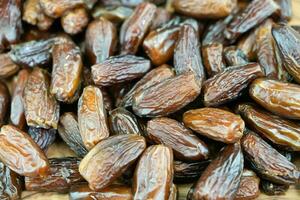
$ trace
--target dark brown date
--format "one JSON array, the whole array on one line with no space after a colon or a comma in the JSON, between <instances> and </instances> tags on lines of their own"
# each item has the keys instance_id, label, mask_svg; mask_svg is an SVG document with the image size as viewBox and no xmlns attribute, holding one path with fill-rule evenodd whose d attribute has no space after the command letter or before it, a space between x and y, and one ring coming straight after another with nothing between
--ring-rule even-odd
<instances>
[{"instance_id":1,"label":"dark brown date","mask_svg":"<svg viewBox=\"0 0 300 200\"><path fill-rule=\"evenodd\" d=\"M54 129L45 129L41 128L29 127L28 132L28 133L30 136L39 147L45 152L46 152L49 146L54 143L54 141L56 138L56 130Z\"/></svg>"},{"instance_id":2,"label":"dark brown date","mask_svg":"<svg viewBox=\"0 0 300 200\"><path fill-rule=\"evenodd\" d=\"M244 65L232 67L227 68L220 73L209 79L205 82L203 87L204 101L205 106L218 106L229 102L234 100L238 98L251 82L258 77L263 76L263 72L259 64L255 63L250 63Z\"/></svg>"},{"instance_id":3,"label":"dark brown date","mask_svg":"<svg viewBox=\"0 0 300 200\"><path fill-rule=\"evenodd\" d=\"M141 157L136 167L134 176L133 181L133 189L134 199L141 199L164 200L168 200L170 193L170 188L172 187L173 175L173 156L172 149L168 147L161 145L154 145L149 147L148 147Z\"/></svg>"},{"instance_id":4,"label":"dark brown date","mask_svg":"<svg viewBox=\"0 0 300 200\"><path fill-rule=\"evenodd\" d=\"M86 26L87 26L89 21L89 17L87 11L84 7L78 7L65 13L61 19L61 23L62 27L66 33L73 35L77 34L83 31Z\"/></svg>"},{"instance_id":5,"label":"dark brown date","mask_svg":"<svg viewBox=\"0 0 300 200\"><path fill-rule=\"evenodd\" d=\"M212 161L205 170L198 181L195 188L193 198L194 196L194 200L207 199L234 199L239 187L244 165L244 160L240 145L239 143L235 143L227 146L221 151L217 158Z\"/></svg>"},{"instance_id":6,"label":"dark brown date","mask_svg":"<svg viewBox=\"0 0 300 200\"><path fill-rule=\"evenodd\" d=\"M9 111L10 101L10 96L9 91L5 83L1 81L0 82L0 127L5 124L8 111Z\"/></svg>"},{"instance_id":7,"label":"dark brown date","mask_svg":"<svg viewBox=\"0 0 300 200\"><path fill-rule=\"evenodd\" d=\"M255 105L247 104L240 104L237 109L239 114L240 114L247 124L247 126L269 140L278 145L285 147L290 150L296 151L300 151L300 127L297 123L282 118L265 111L260 108L256 108Z\"/></svg>"},{"instance_id":8,"label":"dark brown date","mask_svg":"<svg viewBox=\"0 0 300 200\"><path fill-rule=\"evenodd\" d=\"M260 194L259 186L260 180L253 171L245 169L244 170L241 179L240 183L239 188L234 199L235 200L247 200L256 199Z\"/></svg>"},{"instance_id":9,"label":"dark brown date","mask_svg":"<svg viewBox=\"0 0 300 200\"><path fill-rule=\"evenodd\" d=\"M58 18L62 16L65 12L79 6L83 6L85 5L85 1L83 0L40 0L39 2L42 9L45 14L52 18Z\"/></svg>"},{"instance_id":10,"label":"dark brown date","mask_svg":"<svg viewBox=\"0 0 300 200\"><path fill-rule=\"evenodd\" d=\"M155 5L150 3L141 3L136 7L134 11L128 19L126 19L121 28L120 33L121 54L136 54L137 51L139 46L146 35L148 31L155 16L156 11L157 9Z\"/></svg>"},{"instance_id":11,"label":"dark brown date","mask_svg":"<svg viewBox=\"0 0 300 200\"><path fill-rule=\"evenodd\" d=\"M287 158L282 155L276 150L263 140L263 139L251 132L243 136L241 140L241 144L243 148L244 154L251 163L251 167L263 178L279 184L285 184L287 185L296 183L299 179L300 173L297 168L294 164L287 160Z\"/></svg>"},{"instance_id":12,"label":"dark brown date","mask_svg":"<svg viewBox=\"0 0 300 200\"><path fill-rule=\"evenodd\" d=\"M36 143L32 140L30 136L15 127L11 125L5 125L1 127L0 138L0 158L3 163L12 170L21 175L26 176L32 177L39 176L44 176L48 173L49 169L49 165L48 160L45 155Z\"/></svg>"},{"instance_id":13,"label":"dark brown date","mask_svg":"<svg viewBox=\"0 0 300 200\"><path fill-rule=\"evenodd\" d=\"M103 17L98 18L100 19L95 20L89 24L87 28L85 37L86 43L85 45L86 49L86 53L88 57L91 64L95 64L103 62L104 60L113 55L117 44L117 31L115 25L110 22L110 21Z\"/></svg>"},{"instance_id":14,"label":"dark brown date","mask_svg":"<svg viewBox=\"0 0 300 200\"><path fill-rule=\"evenodd\" d=\"M11 59L9 55L9 54L5 53L7 54L0 54L0 77L1 79L10 77L11 76L18 72L20 68L19 67L19 66L14 63Z\"/></svg>"},{"instance_id":15,"label":"dark brown date","mask_svg":"<svg viewBox=\"0 0 300 200\"><path fill-rule=\"evenodd\" d=\"M273 80L262 78L254 80L251 85L249 91L251 97L259 104L266 109L278 115L286 118L295 119L300 119L300 86L296 84L280 82L280 81Z\"/></svg>"},{"instance_id":16,"label":"dark brown date","mask_svg":"<svg viewBox=\"0 0 300 200\"><path fill-rule=\"evenodd\" d=\"M135 161L142 153L146 149L146 144L145 139L141 136L130 134L128 135L123 135L113 136L106 139L98 143L83 159L80 164L79 169L80 174L88 181L89 187L93 190L100 190L108 186L125 172L128 167L135 162Z\"/></svg>"},{"instance_id":17,"label":"dark brown date","mask_svg":"<svg viewBox=\"0 0 300 200\"><path fill-rule=\"evenodd\" d=\"M249 61L245 53L240 49L234 46L230 46L225 48L224 49L224 55L227 65L231 66L235 66L244 65L248 63L249 63Z\"/></svg>"},{"instance_id":18,"label":"dark brown date","mask_svg":"<svg viewBox=\"0 0 300 200\"><path fill-rule=\"evenodd\" d=\"M222 71L226 67L224 62L223 55L223 45L219 43L216 43L208 45L202 47L202 52L204 65L207 73L209 77L211 77L217 74Z\"/></svg>"},{"instance_id":19,"label":"dark brown date","mask_svg":"<svg viewBox=\"0 0 300 200\"><path fill-rule=\"evenodd\" d=\"M134 79L139 78L143 75L150 70L151 65L150 61L144 58L131 55L123 55L119 56L114 56L109 58L103 62L92 66L92 76L95 84L101 86L109 86L133 80Z\"/></svg>"},{"instance_id":20,"label":"dark brown date","mask_svg":"<svg viewBox=\"0 0 300 200\"><path fill-rule=\"evenodd\" d=\"M266 194L271 196L276 195L276 196L279 195L284 195L287 191L289 189L289 185L276 184L269 181L263 180L261 180L260 189L261 187L262 192Z\"/></svg>"},{"instance_id":21,"label":"dark brown date","mask_svg":"<svg viewBox=\"0 0 300 200\"><path fill-rule=\"evenodd\" d=\"M170 78L157 84L143 90L135 94L133 98L133 111L139 116L150 117L165 116L175 112L179 110L188 104L196 99L200 93L201 88L199 87L199 83L194 74L189 72L184 74L179 75L173 78ZM175 91L174 88L178 88Z\"/></svg>"},{"instance_id":22,"label":"dark brown date","mask_svg":"<svg viewBox=\"0 0 300 200\"><path fill-rule=\"evenodd\" d=\"M292 7L292 0L275 0L275 1L280 7L281 8L280 13L280 17L282 20L286 20L288 21L292 18L293 14Z\"/></svg>"},{"instance_id":23,"label":"dark brown date","mask_svg":"<svg viewBox=\"0 0 300 200\"><path fill-rule=\"evenodd\" d=\"M109 130L107 122L107 116L104 104L104 101L102 93L100 89L94 86L87 86L84 90L78 102L78 124L80 132L83 142L85 146L88 150L92 149L97 143L105 138L109 137Z\"/></svg>"},{"instance_id":24,"label":"dark brown date","mask_svg":"<svg viewBox=\"0 0 300 200\"><path fill-rule=\"evenodd\" d=\"M207 145L202 141L188 129L181 124L175 120L168 118L156 118L151 120L147 124L147 128L146 137L149 142L156 144L162 144L171 147L174 153L175 158L182 160L192 161L203 160L208 158L209 151Z\"/></svg>"},{"instance_id":25,"label":"dark brown date","mask_svg":"<svg viewBox=\"0 0 300 200\"><path fill-rule=\"evenodd\" d=\"M117 24L122 22L126 19L131 15L133 11L132 8L121 6L106 7L102 5L96 5L93 10L92 13L92 15L95 19L103 17L112 22Z\"/></svg>"},{"instance_id":26,"label":"dark brown date","mask_svg":"<svg viewBox=\"0 0 300 200\"><path fill-rule=\"evenodd\" d=\"M245 126L244 121L238 116L228 111L216 108L200 108L202 109L191 110L184 113L183 117L183 121L185 125L193 130L198 133L214 140L219 141L226 143L234 143L240 140L243 134Z\"/></svg>"},{"instance_id":27,"label":"dark brown date","mask_svg":"<svg viewBox=\"0 0 300 200\"><path fill-rule=\"evenodd\" d=\"M33 70L29 76L26 85L24 89L23 99L25 114L27 125L37 127L48 129L48 128L52 128L57 129L57 126L59 118L59 109L60 107L54 96L50 93L49 89L50 85L50 77L47 71L37 67L33 69Z\"/></svg>"}]
</instances>

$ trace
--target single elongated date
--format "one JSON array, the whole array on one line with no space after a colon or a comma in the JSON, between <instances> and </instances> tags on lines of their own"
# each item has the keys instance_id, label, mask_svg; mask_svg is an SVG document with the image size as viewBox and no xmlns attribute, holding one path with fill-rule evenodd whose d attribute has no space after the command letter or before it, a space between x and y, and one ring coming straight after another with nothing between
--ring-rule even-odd
<instances>
[{"instance_id":1,"label":"single elongated date","mask_svg":"<svg viewBox=\"0 0 300 200\"><path fill-rule=\"evenodd\" d=\"M239 187L235 197L234 200L247 200L256 199L260 194L259 186L260 182L260 180L253 171L245 169L244 170L241 179Z\"/></svg>"},{"instance_id":2,"label":"single elongated date","mask_svg":"<svg viewBox=\"0 0 300 200\"><path fill-rule=\"evenodd\" d=\"M225 65L223 57L223 45L219 43L214 43L214 44L203 46L202 49L203 60L206 71L209 77L211 77L222 71L224 68L225 70Z\"/></svg>"},{"instance_id":3,"label":"single elongated date","mask_svg":"<svg viewBox=\"0 0 300 200\"><path fill-rule=\"evenodd\" d=\"M7 78L13 75L19 71L19 66L12 61L8 53L2 53L4 54L0 54L0 78Z\"/></svg>"},{"instance_id":4,"label":"single elongated date","mask_svg":"<svg viewBox=\"0 0 300 200\"><path fill-rule=\"evenodd\" d=\"M6 84L1 81L0 82L0 127L4 124L6 120L6 116L9 110L10 98L9 90L8 89L6 85Z\"/></svg>"}]
</instances>

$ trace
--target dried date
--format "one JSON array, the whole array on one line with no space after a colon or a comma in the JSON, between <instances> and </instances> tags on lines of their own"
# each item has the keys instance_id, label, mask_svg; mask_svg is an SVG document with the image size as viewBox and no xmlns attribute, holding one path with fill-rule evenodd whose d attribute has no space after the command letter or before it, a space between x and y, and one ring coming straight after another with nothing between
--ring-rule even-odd
<instances>
[{"instance_id":1,"label":"dried date","mask_svg":"<svg viewBox=\"0 0 300 200\"><path fill-rule=\"evenodd\" d=\"M39 147L45 152L46 152L49 146L54 143L54 141L56 138L56 130L54 129L45 129L41 128L29 127L28 132L28 133L30 136Z\"/></svg>"},{"instance_id":2,"label":"dried date","mask_svg":"<svg viewBox=\"0 0 300 200\"><path fill-rule=\"evenodd\" d=\"M74 8L74 9L69 11L65 14L63 15L61 19L61 23L62 27L66 33L73 35L77 34L83 31L86 26L87 26L89 21L89 17L87 11L84 7L79 7L78 8Z\"/></svg>"},{"instance_id":3,"label":"dried date","mask_svg":"<svg viewBox=\"0 0 300 200\"><path fill-rule=\"evenodd\" d=\"M10 96L9 91L5 83L1 81L0 82L0 127L5 124L8 111L9 111L10 100Z\"/></svg>"},{"instance_id":4,"label":"dried date","mask_svg":"<svg viewBox=\"0 0 300 200\"><path fill-rule=\"evenodd\" d=\"M244 170L241 179L240 183L239 188L234 199L235 200L247 200L256 199L260 194L259 186L260 180L253 171L245 169Z\"/></svg>"},{"instance_id":5,"label":"dried date","mask_svg":"<svg viewBox=\"0 0 300 200\"><path fill-rule=\"evenodd\" d=\"M79 6L83 6L85 5L85 1L83 0L40 0L40 5L42 9L45 14L52 18L58 18L62 16L65 12Z\"/></svg>"},{"instance_id":6,"label":"dried date","mask_svg":"<svg viewBox=\"0 0 300 200\"><path fill-rule=\"evenodd\" d=\"M209 77L211 77L217 74L222 71L226 67L224 62L223 55L223 45L219 43L215 43L213 44L207 45L202 47L202 52L204 65L207 73Z\"/></svg>"},{"instance_id":7,"label":"dried date","mask_svg":"<svg viewBox=\"0 0 300 200\"><path fill-rule=\"evenodd\" d=\"M10 77L19 71L19 66L12 61L9 55L10 54L4 53L6 54L0 54L0 77L1 79L5 78L9 78Z\"/></svg>"},{"instance_id":8,"label":"dried date","mask_svg":"<svg viewBox=\"0 0 300 200\"><path fill-rule=\"evenodd\" d=\"M224 49L224 55L226 62L229 66L235 66L244 65L248 63L249 63L249 61L245 53L240 49L234 46L230 46L225 48Z\"/></svg>"}]
</instances>

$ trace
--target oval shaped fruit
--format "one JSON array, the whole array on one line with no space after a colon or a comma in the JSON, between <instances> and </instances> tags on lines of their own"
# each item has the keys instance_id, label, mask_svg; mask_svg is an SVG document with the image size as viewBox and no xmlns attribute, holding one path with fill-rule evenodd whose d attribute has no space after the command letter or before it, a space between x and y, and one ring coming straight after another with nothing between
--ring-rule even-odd
<instances>
[{"instance_id":1,"label":"oval shaped fruit","mask_svg":"<svg viewBox=\"0 0 300 200\"><path fill-rule=\"evenodd\" d=\"M140 156L146 147L145 139L141 136L135 135L129 134L131 135L123 135L113 136L106 139L98 143L82 160L79 166L79 171L82 176L88 181L89 187L93 190L99 190L104 188L108 186L125 172L128 167Z\"/></svg>"},{"instance_id":2,"label":"oval shaped fruit","mask_svg":"<svg viewBox=\"0 0 300 200\"><path fill-rule=\"evenodd\" d=\"M172 149L168 147L161 145L154 145L149 147L148 147L139 160L135 172L133 180L133 188L134 200L146 199L161 200L168 200L173 179L173 156Z\"/></svg>"},{"instance_id":3,"label":"oval shaped fruit","mask_svg":"<svg viewBox=\"0 0 300 200\"><path fill-rule=\"evenodd\" d=\"M0 77L1 79L10 77L11 76L18 72L19 68L20 70L19 66L12 61L8 53L4 54L0 54Z\"/></svg>"},{"instance_id":4,"label":"oval shaped fruit","mask_svg":"<svg viewBox=\"0 0 300 200\"><path fill-rule=\"evenodd\" d=\"M266 109L278 115L286 118L295 119L300 119L300 86L296 84L280 82L280 81L261 78L262 79L256 79L251 85L249 91L251 97L259 104Z\"/></svg>"},{"instance_id":5,"label":"oval shaped fruit","mask_svg":"<svg viewBox=\"0 0 300 200\"><path fill-rule=\"evenodd\" d=\"M207 145L196 136L191 131L175 120L168 118L156 118L151 120L147 124L147 133L146 131L147 141L156 144L162 144L171 147L173 150L174 155L177 159L184 160L195 160L193 161L207 159L209 152Z\"/></svg>"},{"instance_id":6,"label":"oval shaped fruit","mask_svg":"<svg viewBox=\"0 0 300 200\"><path fill-rule=\"evenodd\" d=\"M245 169L244 170L241 179L239 187L235 197L234 200L247 200L256 199L260 194L259 186L260 180L253 171Z\"/></svg>"},{"instance_id":7,"label":"oval shaped fruit","mask_svg":"<svg viewBox=\"0 0 300 200\"><path fill-rule=\"evenodd\" d=\"M10 100L10 96L9 91L6 85L6 84L1 81L0 82L0 127L4 124L5 124L6 119L9 109Z\"/></svg>"},{"instance_id":8,"label":"oval shaped fruit","mask_svg":"<svg viewBox=\"0 0 300 200\"><path fill-rule=\"evenodd\" d=\"M244 121L238 116L230 112L221 109L215 108L202 108L188 111L184 113L183 117L183 121L186 126L190 128L196 132L209 138L214 140L219 141L226 143L234 143L240 140L243 134L245 126Z\"/></svg>"}]
</instances>

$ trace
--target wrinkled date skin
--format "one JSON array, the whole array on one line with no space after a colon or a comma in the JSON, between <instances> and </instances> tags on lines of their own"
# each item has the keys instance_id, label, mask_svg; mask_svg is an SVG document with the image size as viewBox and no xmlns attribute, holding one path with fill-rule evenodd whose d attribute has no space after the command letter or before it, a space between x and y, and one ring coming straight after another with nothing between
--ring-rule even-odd
<instances>
[{"instance_id":1,"label":"wrinkled date skin","mask_svg":"<svg viewBox=\"0 0 300 200\"><path fill-rule=\"evenodd\" d=\"M49 146L54 143L54 141L56 138L56 130L54 129L45 129L41 128L29 127L28 132L28 133L30 136L39 147L45 152L46 152Z\"/></svg>"},{"instance_id":2,"label":"wrinkled date skin","mask_svg":"<svg viewBox=\"0 0 300 200\"><path fill-rule=\"evenodd\" d=\"M39 177L25 177L25 184L26 190L30 191L49 192L58 192L63 193L68 192L71 186L84 181L83 177L79 174L78 168L80 161L78 158L67 157L65 158L53 158L49 159L50 167L50 174L43 178Z\"/></svg>"},{"instance_id":3,"label":"wrinkled date skin","mask_svg":"<svg viewBox=\"0 0 300 200\"><path fill-rule=\"evenodd\" d=\"M152 117L165 116L169 114L173 113L179 110L188 104L196 99L200 93L201 88L199 87L198 82L196 78L193 73L184 73L186 74L179 75L173 78L168 79L151 87L145 89L135 94L133 98L133 110L138 116L145 117ZM178 88L175 91L174 88Z\"/></svg>"},{"instance_id":4,"label":"wrinkled date skin","mask_svg":"<svg viewBox=\"0 0 300 200\"><path fill-rule=\"evenodd\" d=\"M175 120L168 118L156 118L148 121L147 126L147 130L146 137L149 142L156 144L162 144L171 147L173 150L175 158L182 160L192 161L203 160L208 158L209 151L207 145L202 141L188 129L181 124Z\"/></svg>"},{"instance_id":5,"label":"wrinkled date skin","mask_svg":"<svg viewBox=\"0 0 300 200\"><path fill-rule=\"evenodd\" d=\"M57 129L57 126L59 118L59 105L54 96L50 93L49 89L50 85L50 77L47 71L37 67L33 69L33 70L29 76L27 83L24 89L23 99L24 103L25 113L26 120L28 125L31 126L43 128L52 128Z\"/></svg>"},{"instance_id":6,"label":"wrinkled date skin","mask_svg":"<svg viewBox=\"0 0 300 200\"><path fill-rule=\"evenodd\" d=\"M242 136L244 131L245 125L244 121L238 116L230 112L221 109L215 108L200 108L202 109L191 110L184 113L183 117L183 121L185 125L193 130L198 133L214 140L219 141L226 143L234 143L240 140Z\"/></svg>"},{"instance_id":7,"label":"wrinkled date skin","mask_svg":"<svg viewBox=\"0 0 300 200\"><path fill-rule=\"evenodd\" d=\"M280 81L273 80L261 78L255 80L251 85L249 91L251 97L259 104L266 109L278 115L286 118L295 119L300 119L300 86L296 84L280 82Z\"/></svg>"},{"instance_id":8,"label":"wrinkled date skin","mask_svg":"<svg viewBox=\"0 0 300 200\"><path fill-rule=\"evenodd\" d=\"M51 94L55 95L56 99L63 102L69 103L73 102L79 98L78 91L80 86L81 80L81 75L83 67L82 59L81 57L80 50L71 40L66 42L62 42L53 46L52 50L53 64L51 82L50 90Z\"/></svg>"},{"instance_id":9,"label":"wrinkled date skin","mask_svg":"<svg viewBox=\"0 0 300 200\"><path fill-rule=\"evenodd\" d=\"M196 30L195 28L194 28L190 25L183 25L180 30L177 43L174 52L174 67L177 74L181 74L186 72L191 71L196 75L197 81L200 86L201 87L204 80L205 80L205 76L204 67L202 63L201 53L200 50L199 35Z\"/></svg>"},{"instance_id":10,"label":"wrinkled date skin","mask_svg":"<svg viewBox=\"0 0 300 200\"><path fill-rule=\"evenodd\" d=\"M97 143L105 138L109 137L109 130L107 120L107 116L104 104L104 101L102 93L100 89L94 86L87 86L84 90L78 102L78 124L80 132L83 142L85 146L88 150L92 149Z\"/></svg>"},{"instance_id":11,"label":"wrinkled date skin","mask_svg":"<svg viewBox=\"0 0 300 200\"><path fill-rule=\"evenodd\" d=\"M244 160L241 148L239 143L235 143L227 146L223 149L216 159L212 161L208 167L205 170L198 181L195 188L193 198L194 196L194 200L209 199L234 199L235 195L238 190L243 170L244 164Z\"/></svg>"},{"instance_id":12,"label":"wrinkled date skin","mask_svg":"<svg viewBox=\"0 0 300 200\"><path fill-rule=\"evenodd\" d=\"M292 121L288 120L282 118L265 111L261 109L257 109L254 105L248 104L239 104L238 107L238 112L246 122L248 127L260 134L274 143L287 148L287 149L295 151L300 151L300 126L296 123Z\"/></svg>"},{"instance_id":13,"label":"wrinkled date skin","mask_svg":"<svg viewBox=\"0 0 300 200\"><path fill-rule=\"evenodd\" d=\"M259 64L255 63L249 63L249 64L233 67L227 68L220 73L209 79L205 82L203 87L204 101L205 106L218 106L229 102L234 100L238 98L251 82L258 77L263 77L263 72Z\"/></svg>"},{"instance_id":14,"label":"wrinkled date skin","mask_svg":"<svg viewBox=\"0 0 300 200\"><path fill-rule=\"evenodd\" d=\"M142 135L142 131L138 121L134 114L133 114L125 109L125 108L120 107L113 110L109 113L109 123L112 134L117 135L131 134Z\"/></svg>"},{"instance_id":15,"label":"wrinkled date skin","mask_svg":"<svg viewBox=\"0 0 300 200\"><path fill-rule=\"evenodd\" d=\"M120 34L121 54L136 54L137 51L139 46L146 35L151 25L153 18L154 20L155 14L157 9L155 5L150 3L145 2L138 5L135 9L131 16L127 19L125 21L122 25L120 32Z\"/></svg>"},{"instance_id":16,"label":"wrinkled date skin","mask_svg":"<svg viewBox=\"0 0 300 200\"><path fill-rule=\"evenodd\" d=\"M24 110L23 95L24 89L25 87L30 74L30 73L28 70L24 69L18 73L17 81L14 90L13 95L11 100L10 123L22 130L25 128L26 122Z\"/></svg>"},{"instance_id":17,"label":"wrinkled date skin","mask_svg":"<svg viewBox=\"0 0 300 200\"><path fill-rule=\"evenodd\" d=\"M79 167L79 171L82 176L88 181L89 187L93 190L100 190L111 184L114 181L123 174L130 165L134 163L137 158L142 154L146 147L146 143L145 139L141 136L135 135L129 134L131 135L123 135L113 136L106 139L98 143L82 160Z\"/></svg>"},{"instance_id":18,"label":"wrinkled date skin","mask_svg":"<svg viewBox=\"0 0 300 200\"><path fill-rule=\"evenodd\" d=\"M0 54L0 77L1 79L10 77L11 76L18 72L20 68L19 67L19 66L14 63L11 59L9 55L9 54L5 53L7 54L2 53L4 54Z\"/></svg>"},{"instance_id":19,"label":"wrinkled date skin","mask_svg":"<svg viewBox=\"0 0 300 200\"><path fill-rule=\"evenodd\" d=\"M132 106L132 103L134 94L141 92L142 90L150 87L167 79L171 78L175 76L175 73L172 67L168 65L165 64L161 66L156 68L155 68L149 72L132 87L125 95L122 99L120 103L120 106L124 106L127 107Z\"/></svg>"},{"instance_id":20,"label":"wrinkled date skin","mask_svg":"<svg viewBox=\"0 0 300 200\"><path fill-rule=\"evenodd\" d=\"M233 9L237 7L237 1L235 0L204 0L206 1L200 0L174 0L173 3L174 9L175 7L176 12L192 17L202 19L216 19L225 17L229 15L233 10Z\"/></svg>"},{"instance_id":21,"label":"wrinkled date skin","mask_svg":"<svg viewBox=\"0 0 300 200\"><path fill-rule=\"evenodd\" d=\"M172 187L173 175L173 156L172 149L168 147L161 145L154 145L149 147L148 147L141 157L137 165L134 176L133 181L133 188L134 200L146 199L159 200L168 200L170 193L170 188Z\"/></svg>"},{"instance_id":22,"label":"wrinkled date skin","mask_svg":"<svg viewBox=\"0 0 300 200\"><path fill-rule=\"evenodd\" d=\"M139 57L131 55L122 55L120 56L114 56L109 58L103 62L92 66L92 77L96 85L103 86L110 86L121 83L133 80L134 79L142 77L144 74L150 70L151 64L149 60L142 58L144 57Z\"/></svg>"},{"instance_id":23,"label":"wrinkled date skin","mask_svg":"<svg viewBox=\"0 0 300 200\"><path fill-rule=\"evenodd\" d=\"M224 49L224 55L227 65L231 66L235 66L244 65L248 63L249 63L249 61L245 53L240 49L234 46L230 46L225 48Z\"/></svg>"},{"instance_id":24,"label":"wrinkled date skin","mask_svg":"<svg viewBox=\"0 0 300 200\"><path fill-rule=\"evenodd\" d=\"M276 184L269 181L263 180L262 179L260 186L261 189L263 193L264 193L271 196L276 195L284 195L287 191L289 189L289 185Z\"/></svg>"},{"instance_id":25,"label":"wrinkled date skin","mask_svg":"<svg viewBox=\"0 0 300 200\"><path fill-rule=\"evenodd\" d=\"M78 6L84 6L85 2L84 0L40 0L40 5L42 8L43 12L47 15L52 18L58 18L60 17L67 11Z\"/></svg>"},{"instance_id":26,"label":"wrinkled date skin","mask_svg":"<svg viewBox=\"0 0 300 200\"><path fill-rule=\"evenodd\" d=\"M3 163L12 170L21 175L26 176L32 177L39 176L43 176L47 175L49 169L49 165L48 160L45 155L35 142L31 138L30 136L18 129L11 125L5 125L1 127L0 138L0 158Z\"/></svg>"},{"instance_id":27,"label":"wrinkled date skin","mask_svg":"<svg viewBox=\"0 0 300 200\"><path fill-rule=\"evenodd\" d=\"M110 21L103 17L98 18L100 19L95 20L88 25L86 32L85 38L86 44L86 53L88 57L91 64L95 64L103 62L106 59L114 54L117 43L117 30L114 24L110 22Z\"/></svg>"},{"instance_id":28,"label":"wrinkled date skin","mask_svg":"<svg viewBox=\"0 0 300 200\"><path fill-rule=\"evenodd\" d=\"M285 185L293 184L297 182L300 174L297 168L294 164L287 160L287 158L282 155L276 150L267 143L261 138L255 135L252 131L244 136L241 140L241 145L242 145L245 156L251 163L252 168L262 177L275 183L282 184L287 184Z\"/></svg>"},{"instance_id":29,"label":"wrinkled date skin","mask_svg":"<svg viewBox=\"0 0 300 200\"><path fill-rule=\"evenodd\" d=\"M21 193L22 189L21 181L20 177L16 173L12 171L1 162L0 163L0 199L5 200L19 200L20 198Z\"/></svg>"},{"instance_id":30,"label":"wrinkled date skin","mask_svg":"<svg viewBox=\"0 0 300 200\"><path fill-rule=\"evenodd\" d=\"M0 33L0 52L1 52L7 48L8 48L10 44L17 43L20 38L22 32L23 32L22 28L21 13L21 5L22 1L20 0L1 0L0 5L0 28L1 26Z\"/></svg>"},{"instance_id":31,"label":"wrinkled date skin","mask_svg":"<svg viewBox=\"0 0 300 200\"><path fill-rule=\"evenodd\" d=\"M6 84L1 81L0 82L0 127L5 123L6 119L6 114L7 114L9 110L10 100L10 96L9 91L6 85Z\"/></svg>"},{"instance_id":32,"label":"wrinkled date skin","mask_svg":"<svg viewBox=\"0 0 300 200\"><path fill-rule=\"evenodd\" d=\"M260 180L253 171L245 169L244 170L241 179L239 187L235 197L234 200L247 200L256 199L260 194L259 186Z\"/></svg>"},{"instance_id":33,"label":"wrinkled date skin","mask_svg":"<svg viewBox=\"0 0 300 200\"><path fill-rule=\"evenodd\" d=\"M284 66L289 73L290 74L291 74L297 83L300 83L300 48L299 49L300 43L300 33L297 32L292 28L287 25L277 25L272 29L272 33L275 40L280 53L280 56Z\"/></svg>"},{"instance_id":34,"label":"wrinkled date skin","mask_svg":"<svg viewBox=\"0 0 300 200\"><path fill-rule=\"evenodd\" d=\"M202 47L202 52L204 65L207 73L209 77L211 77L217 74L222 71L226 67L224 62L223 55L223 45L219 43L216 43Z\"/></svg>"},{"instance_id":35,"label":"wrinkled date skin","mask_svg":"<svg viewBox=\"0 0 300 200\"><path fill-rule=\"evenodd\" d=\"M58 132L60 136L67 145L80 157L82 157L86 155L88 151L85 147L79 130L77 116L73 113L68 112L61 115L59 122L58 128Z\"/></svg>"},{"instance_id":36,"label":"wrinkled date skin","mask_svg":"<svg viewBox=\"0 0 300 200\"><path fill-rule=\"evenodd\" d=\"M246 8L240 13L236 15L230 24L229 24L224 33L226 38L229 40L234 41L241 35L245 33L262 22L271 15L275 12L279 11L281 9L280 8L277 3L276 3L272 0L255 0L250 2Z\"/></svg>"},{"instance_id":37,"label":"wrinkled date skin","mask_svg":"<svg viewBox=\"0 0 300 200\"><path fill-rule=\"evenodd\" d=\"M257 55L256 50L256 38L257 28L254 29L248 33L241 37L237 43L237 47L242 50L243 53L247 55L248 60L255 60Z\"/></svg>"},{"instance_id":38,"label":"wrinkled date skin","mask_svg":"<svg viewBox=\"0 0 300 200\"><path fill-rule=\"evenodd\" d=\"M67 34L73 35L77 34L83 31L86 26L87 26L89 21L89 17L87 11L84 7L79 7L67 12L61 19L61 23L62 27Z\"/></svg>"}]
</instances>

